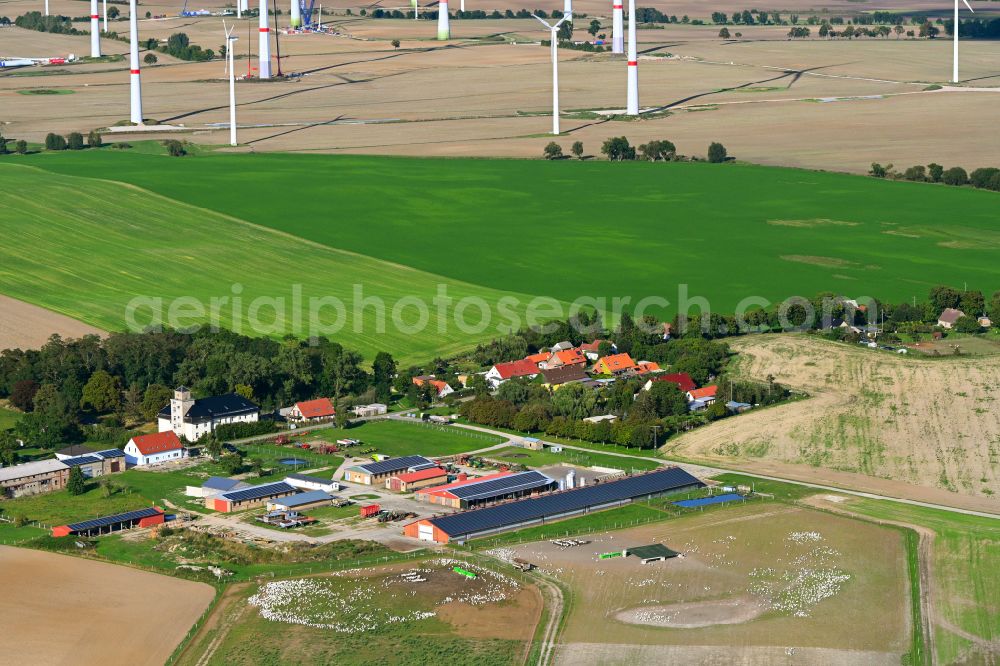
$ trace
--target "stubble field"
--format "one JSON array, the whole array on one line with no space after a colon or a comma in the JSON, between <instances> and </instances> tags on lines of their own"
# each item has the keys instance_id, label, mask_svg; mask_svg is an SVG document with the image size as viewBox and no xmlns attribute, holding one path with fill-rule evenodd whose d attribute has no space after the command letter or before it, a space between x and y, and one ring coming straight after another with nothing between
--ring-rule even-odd
<instances>
[{"instance_id":1,"label":"stubble field","mask_svg":"<svg viewBox=\"0 0 1000 666\"><path fill-rule=\"evenodd\" d=\"M996 356L920 359L914 353L904 356L824 341L805 336L752 336L731 342L739 354L738 375L760 381L772 374L777 381L810 394L809 399L743 415L680 436L665 447L673 454L716 464L736 465L751 472L784 474L789 478L827 482L892 495L990 511L998 510L1000 420L995 404L1000 386L1000 360Z\"/></svg>"}]
</instances>

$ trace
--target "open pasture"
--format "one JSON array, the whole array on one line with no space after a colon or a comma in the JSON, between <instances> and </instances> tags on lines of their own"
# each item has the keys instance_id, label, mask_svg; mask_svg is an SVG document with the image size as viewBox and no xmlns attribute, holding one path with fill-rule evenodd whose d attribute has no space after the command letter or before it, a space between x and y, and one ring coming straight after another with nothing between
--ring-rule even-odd
<instances>
[{"instance_id":1,"label":"open pasture","mask_svg":"<svg viewBox=\"0 0 1000 666\"><path fill-rule=\"evenodd\" d=\"M583 663L620 663L609 650L623 644L658 646L662 658L683 656L688 648L721 647L730 660L764 658L770 649L794 647L808 663L827 663L816 655L831 649L838 660L865 653L872 663L897 663L910 646L909 595L903 539L898 531L792 506L757 504L686 516L642 527L584 537L592 542L566 549L544 541L497 550L502 557L522 557L560 580L569 588L573 600L557 652L584 659ZM635 557L599 560L598 554L660 542L685 556L643 566ZM583 656L594 645L591 657Z\"/></svg>"},{"instance_id":2,"label":"open pasture","mask_svg":"<svg viewBox=\"0 0 1000 666\"><path fill-rule=\"evenodd\" d=\"M233 604L232 616L210 641L195 642L179 663L228 664L272 664L307 661L358 664L379 660L397 663L436 663L452 660L492 665L521 663L541 612L541 599L535 587L527 587L506 575L459 560L439 559L409 565L346 571L325 576L273 581L252 589ZM457 565L478 574L471 580L451 570Z\"/></svg>"},{"instance_id":3,"label":"open pasture","mask_svg":"<svg viewBox=\"0 0 1000 666\"><path fill-rule=\"evenodd\" d=\"M924 358L915 353L904 356L797 335L749 337L731 342L740 362L734 370L739 376L762 380L771 373L777 381L808 393L811 398L716 423L673 439L664 449L674 454L712 464L736 465L747 471L829 483L915 499L996 512L998 504L997 442L1000 428L994 405L1000 385L1000 356Z\"/></svg>"},{"instance_id":4,"label":"open pasture","mask_svg":"<svg viewBox=\"0 0 1000 666\"><path fill-rule=\"evenodd\" d=\"M342 438L352 438L362 440L361 449L375 447L378 453L399 457L409 455L424 455L430 457L447 456L488 447L500 443L498 437L470 431L415 422L392 420L379 420L362 423L349 429L323 429L305 437L304 442L312 440L332 442Z\"/></svg>"},{"instance_id":5,"label":"open pasture","mask_svg":"<svg viewBox=\"0 0 1000 666\"><path fill-rule=\"evenodd\" d=\"M0 587L4 591L0 603L6 626L0 641L5 663L52 664L71 662L83 665L130 664L151 666L163 664L213 598L215 591L211 586L99 562L38 551L18 549L0 546Z\"/></svg>"}]
</instances>

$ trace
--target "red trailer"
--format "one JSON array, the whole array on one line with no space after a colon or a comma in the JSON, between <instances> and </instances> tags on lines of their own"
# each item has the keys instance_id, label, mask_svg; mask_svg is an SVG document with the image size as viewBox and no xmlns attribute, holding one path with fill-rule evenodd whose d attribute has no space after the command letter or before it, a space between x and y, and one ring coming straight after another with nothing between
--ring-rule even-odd
<instances>
[{"instance_id":1,"label":"red trailer","mask_svg":"<svg viewBox=\"0 0 1000 666\"><path fill-rule=\"evenodd\" d=\"M368 505L360 506L360 516L363 518L371 517L377 515L381 512L381 508L379 504L372 504Z\"/></svg>"}]
</instances>

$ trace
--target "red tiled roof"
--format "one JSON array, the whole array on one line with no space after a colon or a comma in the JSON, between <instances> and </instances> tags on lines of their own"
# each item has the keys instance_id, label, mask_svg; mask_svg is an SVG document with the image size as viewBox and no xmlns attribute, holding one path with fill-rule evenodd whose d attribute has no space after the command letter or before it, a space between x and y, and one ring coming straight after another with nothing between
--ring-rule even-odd
<instances>
[{"instance_id":1,"label":"red tiled roof","mask_svg":"<svg viewBox=\"0 0 1000 666\"><path fill-rule=\"evenodd\" d=\"M707 398L716 396L717 388L716 384L705 387L689 391L689 394L692 400Z\"/></svg>"},{"instance_id":2,"label":"red tiled roof","mask_svg":"<svg viewBox=\"0 0 1000 666\"><path fill-rule=\"evenodd\" d=\"M539 370L536 364L526 359L506 363L499 363L494 366L500 375L501 379L505 380L514 377L533 375L539 374Z\"/></svg>"},{"instance_id":3,"label":"red tiled roof","mask_svg":"<svg viewBox=\"0 0 1000 666\"><path fill-rule=\"evenodd\" d=\"M450 490L458 487L486 481L510 475L512 472L507 471L474 478L469 478L463 481L456 481L450 484L425 488L416 491L417 494L432 494L436 495L443 494L450 494Z\"/></svg>"},{"instance_id":4,"label":"red tiled roof","mask_svg":"<svg viewBox=\"0 0 1000 666\"><path fill-rule=\"evenodd\" d=\"M177 436L171 429L167 431L145 435L136 436L131 439L142 455L146 456L182 448L181 442Z\"/></svg>"},{"instance_id":5,"label":"red tiled roof","mask_svg":"<svg viewBox=\"0 0 1000 666\"><path fill-rule=\"evenodd\" d=\"M652 378L651 381L656 382L667 381L675 384L683 393L697 389L695 383L688 373L670 373Z\"/></svg>"},{"instance_id":6,"label":"red tiled roof","mask_svg":"<svg viewBox=\"0 0 1000 666\"><path fill-rule=\"evenodd\" d=\"M405 483L409 483L447 475L446 471L440 468L430 468L421 470L413 472L396 475L399 480Z\"/></svg>"},{"instance_id":7,"label":"red tiled roof","mask_svg":"<svg viewBox=\"0 0 1000 666\"><path fill-rule=\"evenodd\" d=\"M580 364L584 364L588 361L580 349L571 349L557 352L553 356L565 365Z\"/></svg>"},{"instance_id":8,"label":"red tiled roof","mask_svg":"<svg viewBox=\"0 0 1000 666\"><path fill-rule=\"evenodd\" d=\"M597 339L590 343L585 343L580 346L580 349L585 352L592 352L596 353L599 347L602 342L608 342L605 340Z\"/></svg>"},{"instance_id":9,"label":"red tiled roof","mask_svg":"<svg viewBox=\"0 0 1000 666\"><path fill-rule=\"evenodd\" d=\"M303 418L317 418L330 417L335 415L335 410L330 398L320 398L313 400L305 401L296 403L296 406Z\"/></svg>"},{"instance_id":10,"label":"red tiled roof","mask_svg":"<svg viewBox=\"0 0 1000 666\"><path fill-rule=\"evenodd\" d=\"M635 368L635 363L627 353L621 353L603 357L598 363L598 365L605 368L612 373Z\"/></svg>"},{"instance_id":11,"label":"red tiled roof","mask_svg":"<svg viewBox=\"0 0 1000 666\"><path fill-rule=\"evenodd\" d=\"M643 374L654 372L660 372L660 367L657 363L653 362L643 361L638 362L638 373Z\"/></svg>"},{"instance_id":12,"label":"red tiled roof","mask_svg":"<svg viewBox=\"0 0 1000 666\"><path fill-rule=\"evenodd\" d=\"M549 352L539 352L537 353L526 356L523 360L531 362L535 364L541 363L548 360L550 356Z\"/></svg>"}]
</instances>

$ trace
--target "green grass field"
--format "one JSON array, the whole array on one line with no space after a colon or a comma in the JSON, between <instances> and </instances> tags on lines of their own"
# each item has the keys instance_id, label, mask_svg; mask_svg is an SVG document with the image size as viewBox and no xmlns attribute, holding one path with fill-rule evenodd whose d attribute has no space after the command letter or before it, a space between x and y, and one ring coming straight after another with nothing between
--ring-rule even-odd
<instances>
[{"instance_id":1,"label":"green grass field","mask_svg":"<svg viewBox=\"0 0 1000 666\"><path fill-rule=\"evenodd\" d=\"M21 413L10 409L0 407L0 431L6 430L14 427L14 426L21 416Z\"/></svg>"},{"instance_id":2,"label":"green grass field","mask_svg":"<svg viewBox=\"0 0 1000 666\"><path fill-rule=\"evenodd\" d=\"M446 456L481 449L497 444L501 441L498 437L452 428L393 420L370 421L346 430L333 428L320 430L307 437L304 441L319 440L330 442L343 438L354 438L362 441L362 445L350 451L356 454L358 450L375 447L378 453L394 456L414 455L437 456Z\"/></svg>"},{"instance_id":3,"label":"green grass field","mask_svg":"<svg viewBox=\"0 0 1000 666\"><path fill-rule=\"evenodd\" d=\"M993 193L791 169L735 165L431 159L361 156L203 154L181 159L109 151L34 155L23 161L54 172L120 180L202 208L214 210L316 242L488 288L553 296L566 302L581 296L664 296L675 302L677 284L684 283L720 311L732 310L743 296L757 295L776 300L795 294L810 296L829 289L899 300L925 297L930 285L941 283L991 290L1000 287L993 269L1000 236L995 224L998 196Z\"/></svg>"}]
</instances>

